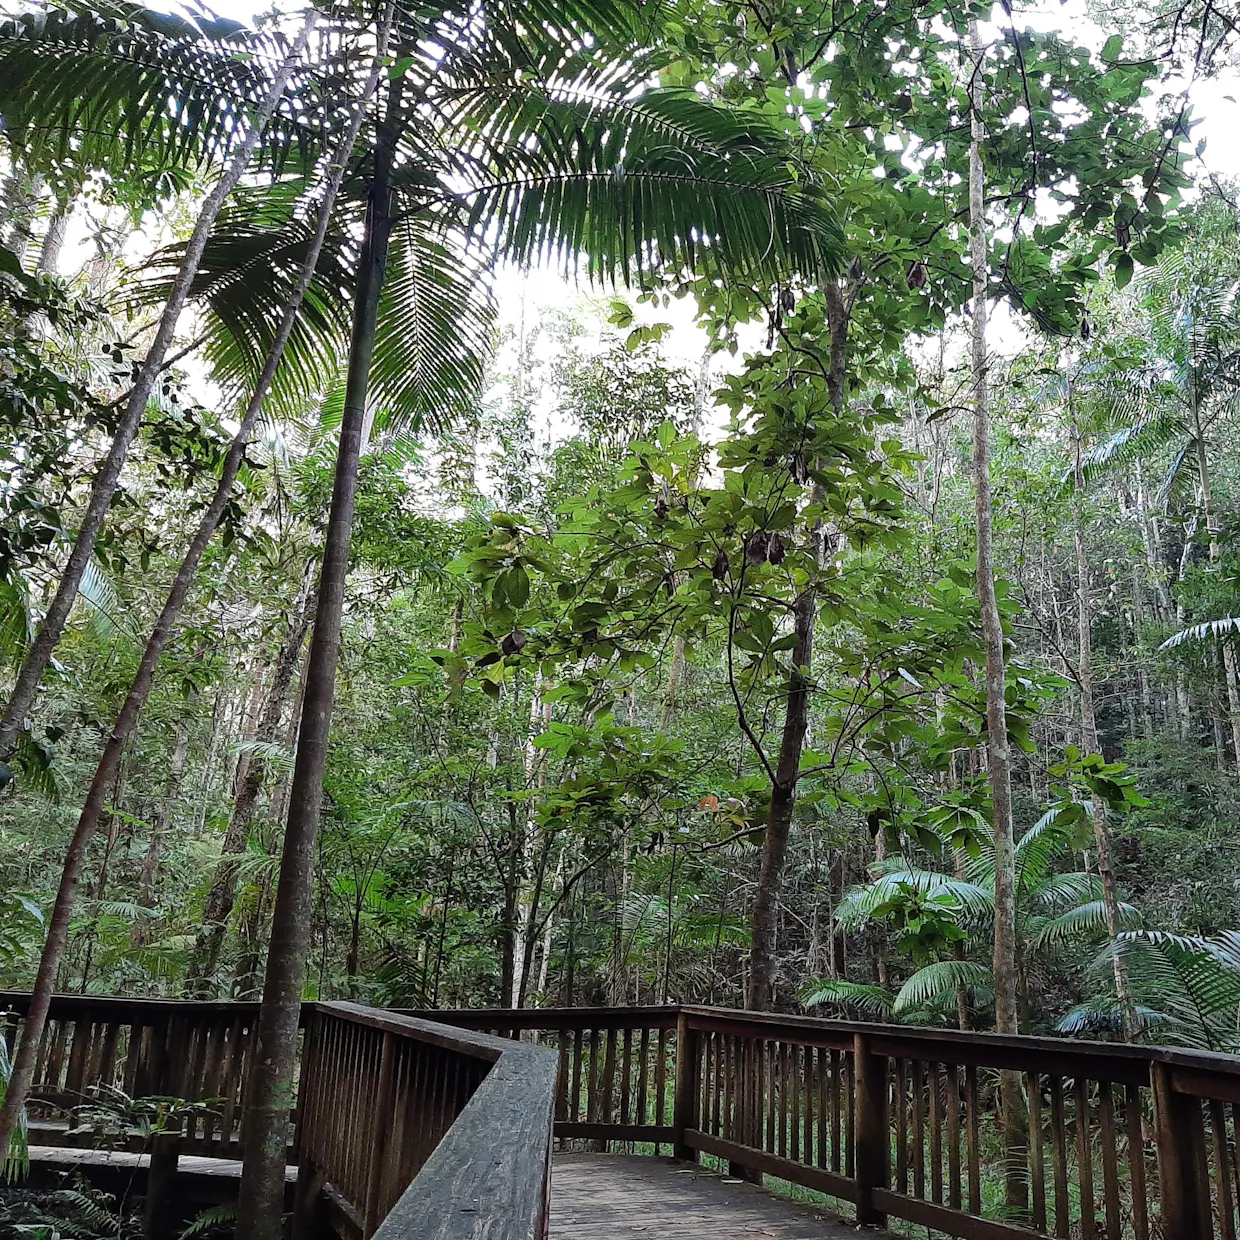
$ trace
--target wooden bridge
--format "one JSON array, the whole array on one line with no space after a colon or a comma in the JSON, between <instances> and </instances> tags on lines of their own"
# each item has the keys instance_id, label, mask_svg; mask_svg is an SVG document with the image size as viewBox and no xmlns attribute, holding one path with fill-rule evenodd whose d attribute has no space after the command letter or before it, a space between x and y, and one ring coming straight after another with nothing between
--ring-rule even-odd
<instances>
[{"instance_id":1,"label":"wooden bridge","mask_svg":"<svg viewBox=\"0 0 1240 1240\"><path fill-rule=\"evenodd\" d=\"M850 1023L694 1007L463 1011L411 1014L338 1002L304 1005L298 1103L290 1119L290 1163L297 1167L292 1219L297 1240L333 1234L345 1240L461 1240L479 1238L585 1240L620 1235L827 1238L833 1210L871 1225L899 1218L964 1240L1095 1240L1236 1240L1240 1153L1240 1059L1196 1052ZM62 1128L38 1128L40 1118L80 1102L101 1082L134 1095L216 1100L165 1142L176 1157L237 1160L258 1005L65 996L56 998L39 1057L33 1113L37 1141L71 1139ZM1005 1150L997 1109L1000 1073L1017 1073L1027 1102L1027 1140L1014 1165ZM798 1207L762 1194L749 1182L764 1177L776 1188L818 1204ZM0 992L11 1039L27 996ZM1003 1203L1006 1177L1019 1184L1027 1202L1019 1211Z\"/></svg>"}]
</instances>

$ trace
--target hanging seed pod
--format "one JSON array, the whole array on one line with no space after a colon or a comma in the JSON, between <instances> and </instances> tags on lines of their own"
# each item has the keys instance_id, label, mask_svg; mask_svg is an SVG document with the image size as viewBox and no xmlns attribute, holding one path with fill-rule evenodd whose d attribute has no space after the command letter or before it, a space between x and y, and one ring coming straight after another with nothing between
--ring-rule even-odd
<instances>
[{"instance_id":1,"label":"hanging seed pod","mask_svg":"<svg viewBox=\"0 0 1240 1240\"><path fill-rule=\"evenodd\" d=\"M721 580L727 575L729 568L729 559L725 550L720 549L712 565L711 571L712 577L716 580Z\"/></svg>"}]
</instances>

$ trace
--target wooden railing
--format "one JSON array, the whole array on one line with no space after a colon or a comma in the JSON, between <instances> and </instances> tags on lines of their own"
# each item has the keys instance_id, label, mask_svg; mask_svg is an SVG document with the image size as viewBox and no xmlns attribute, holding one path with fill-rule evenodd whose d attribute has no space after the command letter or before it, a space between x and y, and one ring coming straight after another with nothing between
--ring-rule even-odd
<instances>
[{"instance_id":1,"label":"wooden railing","mask_svg":"<svg viewBox=\"0 0 1240 1240\"><path fill-rule=\"evenodd\" d=\"M551 1146L552 1092L556 1076L555 1057L533 1047L408 1016L345 1003L307 1004L296 1131L299 1229L306 1236L318 1230L305 1215L325 1203L337 1233L413 1238L501 1235L519 1240L535 1240L545 1233Z\"/></svg>"},{"instance_id":2,"label":"wooden railing","mask_svg":"<svg viewBox=\"0 0 1240 1240\"><path fill-rule=\"evenodd\" d=\"M404 1015L344 1003L303 1004L297 1107L290 1117L290 1159L298 1164L294 1236L311 1240L329 1228L345 1240L381 1235L386 1240L462 1240L466 1237L500 1235L518 1240L540 1240L546 1232L556 1057L542 1049ZM98 1137L76 1130L75 1107L105 1102L111 1088L133 1098L168 1097L209 1104L182 1121L177 1152L242 1158L241 1119L254 1052L257 1005L55 996L41 1043L30 1107L32 1144L90 1143ZM26 994L0 991L0 1032L12 1044L29 1000Z\"/></svg>"},{"instance_id":3,"label":"wooden railing","mask_svg":"<svg viewBox=\"0 0 1240 1240\"><path fill-rule=\"evenodd\" d=\"M117 1088L132 1098L161 1096L193 1101L216 1099L210 1109L187 1119L180 1146L186 1152L236 1158L240 1154L239 1131L254 1042L258 1003L183 1002L58 994L53 1000L38 1055L30 1106L36 1141L61 1144L71 1109L99 1099L98 1086ZM30 996L22 992L0 992L0 1019L11 1048ZM61 1121L59 1128L44 1126L55 1119Z\"/></svg>"},{"instance_id":4,"label":"wooden railing","mask_svg":"<svg viewBox=\"0 0 1240 1240\"><path fill-rule=\"evenodd\" d=\"M547 1156L551 1142L719 1159L738 1174L773 1176L852 1204L860 1221L902 1219L969 1240L1025 1240L1038 1235L1071 1240L1236 1240L1240 1227L1240 1058L1190 1051L841 1022L693 1007L403 1013L328 1003L305 1005L298 1106L290 1121L291 1157L299 1163L297 1218L306 1237L326 1219L343 1238L382 1233L385 1240L500 1234L534 1240L546 1223ZM63 996L56 999L41 1050L33 1108L36 1119L85 1098L99 1082L139 1094L216 1100L182 1135L186 1151L236 1155L254 1034L255 1005L187 1003ZM1004 1073L1017 1082L1024 1100L1023 1144L1004 1137L997 1098ZM26 996L0 993L0 1005L19 1020Z\"/></svg>"},{"instance_id":5,"label":"wooden railing","mask_svg":"<svg viewBox=\"0 0 1240 1240\"><path fill-rule=\"evenodd\" d=\"M540 1041L558 1051L555 1136L564 1144L587 1137L597 1149L643 1143L689 1158L711 1155L728 1163L733 1174L767 1174L853 1204L858 1220L876 1224L895 1217L970 1240L1029 1240L1030 1236L1119 1240L1235 1240L1240 1226L1240 1060L1234 1056L1034 1037L1010 1037L685 1007L533 1011L457 1011L432 1013L434 1020ZM1004 1071L1016 1075L1025 1101L1025 1141L1011 1162L999 1121L999 1081ZM1005 1202L1008 1175L1025 1199L1018 1209Z\"/></svg>"}]
</instances>

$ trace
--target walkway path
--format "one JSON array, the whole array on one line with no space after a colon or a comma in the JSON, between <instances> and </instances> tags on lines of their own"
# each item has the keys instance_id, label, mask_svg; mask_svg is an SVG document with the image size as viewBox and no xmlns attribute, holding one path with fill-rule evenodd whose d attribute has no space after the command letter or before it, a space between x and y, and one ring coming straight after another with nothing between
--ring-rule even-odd
<instances>
[{"instance_id":1,"label":"walkway path","mask_svg":"<svg viewBox=\"0 0 1240 1240\"><path fill-rule=\"evenodd\" d=\"M857 1230L821 1209L776 1198L756 1186L724 1177L697 1166L654 1157L593 1154L556 1154L553 1164L550 1240L624 1240L643 1237L664 1240L856 1240Z\"/></svg>"}]
</instances>

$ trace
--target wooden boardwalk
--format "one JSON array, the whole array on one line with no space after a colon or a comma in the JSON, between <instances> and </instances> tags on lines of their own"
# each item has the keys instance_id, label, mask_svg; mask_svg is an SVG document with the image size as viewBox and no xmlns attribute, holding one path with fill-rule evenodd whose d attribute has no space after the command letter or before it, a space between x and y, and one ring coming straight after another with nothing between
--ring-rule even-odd
<instances>
[{"instance_id":1,"label":"wooden boardwalk","mask_svg":"<svg viewBox=\"0 0 1240 1240\"><path fill-rule=\"evenodd\" d=\"M661 1158L596 1154L557 1154L553 1161L550 1240L615 1240L647 1236L661 1240L833 1240L856 1240L857 1230L822 1209L782 1200L751 1184L729 1179L702 1168Z\"/></svg>"}]
</instances>

